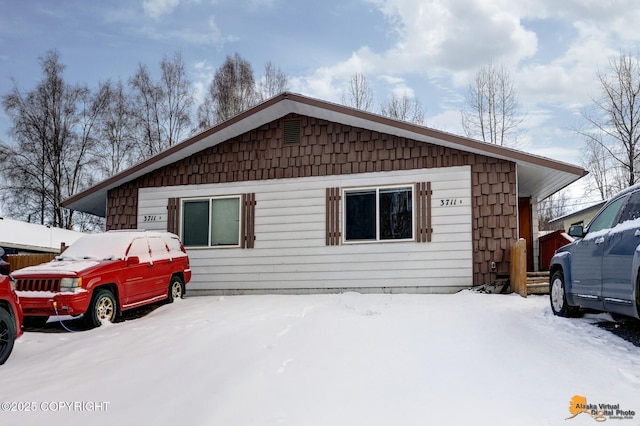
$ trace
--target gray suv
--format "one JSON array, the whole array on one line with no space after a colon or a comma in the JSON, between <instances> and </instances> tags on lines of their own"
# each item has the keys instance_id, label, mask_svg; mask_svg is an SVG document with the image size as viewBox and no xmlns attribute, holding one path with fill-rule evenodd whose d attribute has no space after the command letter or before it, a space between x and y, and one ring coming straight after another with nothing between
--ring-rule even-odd
<instances>
[{"instance_id":1,"label":"gray suv","mask_svg":"<svg viewBox=\"0 0 640 426\"><path fill-rule=\"evenodd\" d=\"M550 302L554 314L561 316L574 316L582 309L602 311L639 318L640 294L639 284L640 254L640 185L635 185L617 194L608 201L586 227L573 225L567 233L576 239L571 243L557 250L551 261L550 272Z\"/></svg>"}]
</instances>

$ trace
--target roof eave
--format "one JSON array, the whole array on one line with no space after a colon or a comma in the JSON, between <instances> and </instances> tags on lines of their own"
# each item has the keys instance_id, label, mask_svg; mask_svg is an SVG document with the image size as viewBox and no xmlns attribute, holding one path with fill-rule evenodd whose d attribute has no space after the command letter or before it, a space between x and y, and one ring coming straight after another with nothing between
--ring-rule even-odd
<instances>
[{"instance_id":1,"label":"roof eave","mask_svg":"<svg viewBox=\"0 0 640 426\"><path fill-rule=\"evenodd\" d=\"M530 176L536 170L541 170L542 176L550 171L556 172L556 184L537 189L533 186L529 192L536 194L536 198L542 199L574 182L587 174L585 170L576 166L496 145L478 141L406 122L292 93L282 93L234 117L188 139L138 164L103 181L92 187L69 198L62 203L64 207L93 214L102 217L106 216L106 197L108 191L157 169L249 131L291 113L299 114L407 138L460 150L515 162L522 171L530 170Z\"/></svg>"}]
</instances>

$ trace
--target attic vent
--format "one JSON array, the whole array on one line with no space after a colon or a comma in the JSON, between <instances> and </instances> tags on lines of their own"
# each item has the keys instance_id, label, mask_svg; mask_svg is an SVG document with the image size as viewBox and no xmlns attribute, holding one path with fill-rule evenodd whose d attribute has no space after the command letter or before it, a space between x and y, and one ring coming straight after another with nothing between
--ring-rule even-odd
<instances>
[{"instance_id":1,"label":"attic vent","mask_svg":"<svg viewBox=\"0 0 640 426\"><path fill-rule=\"evenodd\" d=\"M296 144L300 142L300 136L301 130L300 132L301 125L299 119L295 119L291 120L286 120L283 122L284 130L284 144Z\"/></svg>"}]
</instances>

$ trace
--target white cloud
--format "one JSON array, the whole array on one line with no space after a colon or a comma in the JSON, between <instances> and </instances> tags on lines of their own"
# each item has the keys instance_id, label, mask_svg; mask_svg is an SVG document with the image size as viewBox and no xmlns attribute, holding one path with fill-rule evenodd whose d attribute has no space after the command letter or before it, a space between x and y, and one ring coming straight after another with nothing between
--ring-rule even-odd
<instances>
[{"instance_id":1,"label":"white cloud","mask_svg":"<svg viewBox=\"0 0 640 426\"><path fill-rule=\"evenodd\" d=\"M460 135L464 134L461 123L461 116L460 111L452 109L448 109L431 116L427 116L425 120L426 126L446 132Z\"/></svg>"},{"instance_id":2,"label":"white cloud","mask_svg":"<svg viewBox=\"0 0 640 426\"><path fill-rule=\"evenodd\" d=\"M449 76L456 86L466 84L477 68L492 58L514 64L535 54L537 47L536 35L522 26L518 14L509 10L508 4L501 1L436 0L428 2L420 0L370 0L388 20L396 42L393 47L385 51L377 52L365 46L352 53L345 61L317 70L312 74L299 79L299 83L316 97L337 91L331 85L342 85L345 80L356 71L371 75L397 76L410 73L426 76Z\"/></svg>"},{"instance_id":3,"label":"white cloud","mask_svg":"<svg viewBox=\"0 0 640 426\"><path fill-rule=\"evenodd\" d=\"M160 16L171 13L179 4L181 0L143 0L143 8L146 14L153 18L157 20Z\"/></svg>"},{"instance_id":4,"label":"white cloud","mask_svg":"<svg viewBox=\"0 0 640 426\"><path fill-rule=\"evenodd\" d=\"M172 41L179 40L184 43L189 45L204 46L214 46L220 49L227 43L237 40L237 37L230 35L224 35L218 27L215 19L212 15L208 19L205 27L188 27L170 28L166 26L163 28L157 28L153 26L145 26L139 30L144 33L146 37L157 40L167 40Z\"/></svg>"}]
</instances>

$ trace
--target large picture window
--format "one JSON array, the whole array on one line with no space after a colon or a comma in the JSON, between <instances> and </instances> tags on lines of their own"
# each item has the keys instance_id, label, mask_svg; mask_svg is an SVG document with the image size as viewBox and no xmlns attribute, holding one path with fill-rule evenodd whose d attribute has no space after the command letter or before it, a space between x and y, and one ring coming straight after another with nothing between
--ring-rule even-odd
<instances>
[{"instance_id":1,"label":"large picture window","mask_svg":"<svg viewBox=\"0 0 640 426\"><path fill-rule=\"evenodd\" d=\"M413 231L413 186L404 186L402 187L388 187L345 190L344 194L345 202L345 238L346 242L369 241L402 240L409 240L414 238Z\"/></svg>"},{"instance_id":2,"label":"large picture window","mask_svg":"<svg viewBox=\"0 0 640 426\"><path fill-rule=\"evenodd\" d=\"M183 200L182 213L182 238L184 247L240 246L240 197L226 197L202 199Z\"/></svg>"}]
</instances>

